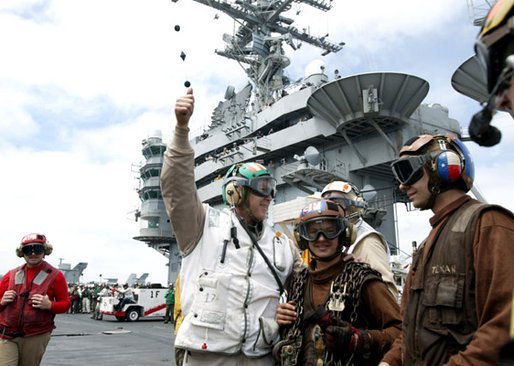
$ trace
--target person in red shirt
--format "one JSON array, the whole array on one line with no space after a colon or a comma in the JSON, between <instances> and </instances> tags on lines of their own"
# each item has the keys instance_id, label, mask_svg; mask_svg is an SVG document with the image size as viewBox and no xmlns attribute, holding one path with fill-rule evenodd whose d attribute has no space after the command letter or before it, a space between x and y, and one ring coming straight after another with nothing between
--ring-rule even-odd
<instances>
[{"instance_id":1,"label":"person in red shirt","mask_svg":"<svg viewBox=\"0 0 514 366\"><path fill-rule=\"evenodd\" d=\"M53 330L55 328L54 321L55 314L64 313L70 308L70 302L65 278L60 270L52 266L44 260L45 255L51 254L52 247L43 234L30 234L23 237L21 243L16 249L17 256L23 258L26 263L6 273L0 283L0 365L26 365L36 366L40 364Z\"/></svg>"}]
</instances>

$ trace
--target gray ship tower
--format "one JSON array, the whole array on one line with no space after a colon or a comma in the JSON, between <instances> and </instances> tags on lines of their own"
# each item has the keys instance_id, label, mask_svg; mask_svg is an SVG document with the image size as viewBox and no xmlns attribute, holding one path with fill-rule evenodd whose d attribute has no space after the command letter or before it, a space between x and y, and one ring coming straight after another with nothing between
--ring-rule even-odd
<instances>
[{"instance_id":1,"label":"gray ship tower","mask_svg":"<svg viewBox=\"0 0 514 366\"><path fill-rule=\"evenodd\" d=\"M292 203L320 192L323 187L332 180L349 180L361 188L368 203L365 219L384 234L390 246L391 254L398 254L399 245L395 203L409 205L409 199L398 189L389 165L397 156L404 141L421 133L454 133L461 136L460 123L449 117L447 108L438 104L422 104L429 90L428 82L416 76L397 72L378 72L344 76L337 70L329 71L322 60L315 60L306 67L304 77L294 82L283 71L291 63L283 48L287 46L296 51L302 43L319 50L321 56L338 52L343 48L344 42L331 42L324 36L312 36L307 31L308 27L295 24L292 0L283 1L263 0L228 1L222 0L193 0L225 14L234 19L236 26L232 35L223 35L224 49L215 51L218 55L238 62L247 74L249 83L238 92L234 87L227 87L224 100L219 102L212 115L210 124L203 134L191 141L195 154L195 176L200 200L215 206L222 205L221 190L224 175L233 163L256 161L266 166L277 180L277 191L271 220L288 233L301 207ZM298 0L294 3L310 6L320 11L330 11L332 2L321 0ZM335 79L330 81L328 75L334 73Z\"/></svg>"},{"instance_id":2,"label":"gray ship tower","mask_svg":"<svg viewBox=\"0 0 514 366\"><path fill-rule=\"evenodd\" d=\"M306 44L320 51L320 56L340 52L345 42L331 42L324 36L313 36L307 32L308 27L295 24L292 2L324 11L332 9L331 1L317 0L193 0L235 19L234 33L222 36L226 46L213 52L239 64L248 76L248 83L239 90L232 86L227 87L224 98L213 111L210 123L200 136L194 137L190 141L195 151L195 178L200 200L213 206L223 206L221 194L224 175L233 163L256 161L266 166L277 180L277 191L269 219L287 234L291 234L294 222L304 202L319 194L323 187L332 180L349 180L359 187L368 204L364 219L383 233L388 242L392 256L399 254L400 242L398 235L396 204L410 206L408 198L398 188L389 165L398 155L404 141L414 136L425 133L453 133L461 137L460 122L449 117L448 109L442 105L423 103L429 89L428 82L416 76L397 72L378 72L342 76L336 68L330 73L323 61L315 59L305 69L304 77L294 81L283 72L291 64L283 47L295 50ZM141 199L141 236L136 237L170 258L170 278L175 278L179 262L177 246L161 197L159 178L165 147L160 136L143 141L143 153L148 161L140 169L143 186L139 191Z\"/></svg>"},{"instance_id":3,"label":"gray ship tower","mask_svg":"<svg viewBox=\"0 0 514 366\"><path fill-rule=\"evenodd\" d=\"M162 142L162 136L161 131L155 131L146 139L142 140L142 151L145 161L139 169L139 187L137 191L141 201L141 205L140 209L136 211L136 220L139 220L140 224L139 236L132 238L144 242L150 247L156 250L169 259L168 267L168 284L176 281L180 265L180 260L175 236L165 209L160 187L160 175L163 162L163 155L166 149L166 144Z\"/></svg>"}]
</instances>

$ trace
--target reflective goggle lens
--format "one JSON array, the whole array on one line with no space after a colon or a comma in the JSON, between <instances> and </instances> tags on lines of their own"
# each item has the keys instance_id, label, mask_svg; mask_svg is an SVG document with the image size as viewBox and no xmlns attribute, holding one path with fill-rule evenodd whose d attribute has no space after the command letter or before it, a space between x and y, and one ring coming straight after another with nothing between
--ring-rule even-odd
<instances>
[{"instance_id":1,"label":"reflective goggle lens","mask_svg":"<svg viewBox=\"0 0 514 366\"><path fill-rule=\"evenodd\" d=\"M423 169L424 165L428 162L427 158L430 158L426 155L421 156L411 156L403 157L397 160L391 164L392 171L397 181L402 184L407 185L411 185L415 183L422 178L424 173Z\"/></svg>"},{"instance_id":2,"label":"reflective goggle lens","mask_svg":"<svg viewBox=\"0 0 514 366\"><path fill-rule=\"evenodd\" d=\"M355 201L344 197L335 196L331 196L329 197L325 197L325 199L327 199L340 205L345 209L346 209L349 207L354 206Z\"/></svg>"},{"instance_id":3,"label":"reflective goggle lens","mask_svg":"<svg viewBox=\"0 0 514 366\"><path fill-rule=\"evenodd\" d=\"M324 237L330 240L336 238L344 231L345 227L344 222L341 218L332 218L315 219L300 223L298 226L298 232L301 237L306 240L313 242L317 240L320 234L323 234Z\"/></svg>"},{"instance_id":4,"label":"reflective goggle lens","mask_svg":"<svg viewBox=\"0 0 514 366\"><path fill-rule=\"evenodd\" d=\"M268 176L264 177L259 177L252 179L247 183L252 192L257 195L263 197L270 195L274 197L275 192L276 188L276 180L271 177Z\"/></svg>"},{"instance_id":5,"label":"reflective goggle lens","mask_svg":"<svg viewBox=\"0 0 514 366\"><path fill-rule=\"evenodd\" d=\"M44 246L42 245L26 245L22 247L22 251L24 255L28 255L33 254L39 255L43 253L44 251Z\"/></svg>"}]
</instances>

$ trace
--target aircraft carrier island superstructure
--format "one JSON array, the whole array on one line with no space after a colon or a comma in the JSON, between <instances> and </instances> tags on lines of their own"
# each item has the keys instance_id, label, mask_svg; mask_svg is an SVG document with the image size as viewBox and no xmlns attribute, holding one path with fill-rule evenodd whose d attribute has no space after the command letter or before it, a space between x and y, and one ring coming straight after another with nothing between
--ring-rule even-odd
<instances>
[{"instance_id":1,"label":"aircraft carrier island superstructure","mask_svg":"<svg viewBox=\"0 0 514 366\"><path fill-rule=\"evenodd\" d=\"M408 202L407 197L397 189L390 167L390 162L397 157L401 147L408 138L424 132L443 133L450 131L460 135L461 131L459 123L449 117L447 108L438 104L428 105L422 103L429 90L428 82L416 76L400 73L378 72L342 77L337 72L335 80L329 80L327 68L322 61L314 60L306 68L304 78L294 84L283 73L290 62L283 50L287 46L295 50L305 43L320 49L321 55L342 50L344 43L331 42L324 37L311 36L293 25L294 20L281 14L289 10L293 1L226 1L194 0L225 13L235 19L239 27L232 36L224 35L225 49L215 51L219 55L240 62L249 78L249 83L238 92L231 85L226 89L225 98L213 111L210 126L192 140L196 158L195 176L200 197L204 201L214 205L222 204L221 190L224 174L233 163L258 160L268 168L277 180L276 206L321 190L325 184L334 179L349 180L361 188L369 203L367 220L384 233L394 254L398 245L395 225L394 202ZM318 0L295 1L325 11L331 10L331 2Z\"/></svg>"},{"instance_id":2,"label":"aircraft carrier island superstructure","mask_svg":"<svg viewBox=\"0 0 514 366\"><path fill-rule=\"evenodd\" d=\"M163 155L167 145L162 140L162 136L160 131L155 131L147 138L142 141L142 153L145 159L144 163L139 168L139 179L140 185L137 191L139 197L141 201L140 209L136 210L135 214L136 220L140 222L139 236L132 238L146 243L150 247L158 251L169 259L168 266L168 283L175 282L179 270L180 260L177 246L175 236L165 209L160 187L160 174L163 162Z\"/></svg>"},{"instance_id":3,"label":"aircraft carrier island superstructure","mask_svg":"<svg viewBox=\"0 0 514 366\"><path fill-rule=\"evenodd\" d=\"M295 50L303 43L319 48L322 54L340 51L345 43L333 43L322 37L314 37L292 25L295 21L282 14L290 9L292 1L248 1L194 0L224 13L235 19L239 27L232 36L224 35L225 49L215 51L221 56L237 61L242 65L249 78L249 83L237 92L233 86L226 87L225 97L214 110L210 124L202 133L191 141L195 151L195 174L197 187L201 200L215 206L223 204L221 193L224 175L232 164L247 161L257 161L265 165L277 180L277 190L271 220L286 221L300 212L286 213L274 210L293 201L320 191L329 181L336 179L349 180L360 188L369 205L365 218L386 236L392 254L397 254L398 244L394 204L400 202L408 204L408 198L397 189L390 167L391 161L396 158L403 143L409 138L422 133L462 133L458 121L449 118L447 108L438 104L427 105L422 103L429 90L428 82L416 76L395 72L377 72L348 76L337 75L333 80L329 80L325 64L317 59L309 64L302 79L293 83L284 75L284 70L289 64L289 59L285 56L284 47L288 46ZM332 3L322 0L297 0L296 3L312 6L322 11L329 11ZM168 241L163 241L158 245L174 245L171 233Z\"/></svg>"}]
</instances>

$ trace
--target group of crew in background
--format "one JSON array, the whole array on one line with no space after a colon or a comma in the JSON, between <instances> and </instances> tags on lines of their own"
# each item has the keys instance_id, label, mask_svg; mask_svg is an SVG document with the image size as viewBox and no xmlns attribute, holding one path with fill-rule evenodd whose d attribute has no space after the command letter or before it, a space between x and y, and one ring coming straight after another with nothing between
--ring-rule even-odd
<instances>
[{"instance_id":1,"label":"group of crew in background","mask_svg":"<svg viewBox=\"0 0 514 366\"><path fill-rule=\"evenodd\" d=\"M120 286L118 283L107 283L103 282L99 283L93 282L85 284L68 284L68 291L71 305L68 313L76 314L83 313L93 313L92 318L98 319L102 317L99 313L99 308L102 297L116 297L119 301L115 304L115 308L120 309L126 304L136 302L138 297L140 288L155 287L155 284L140 285L136 283L132 287L127 283ZM169 288L173 288L173 284L169 284Z\"/></svg>"}]
</instances>

